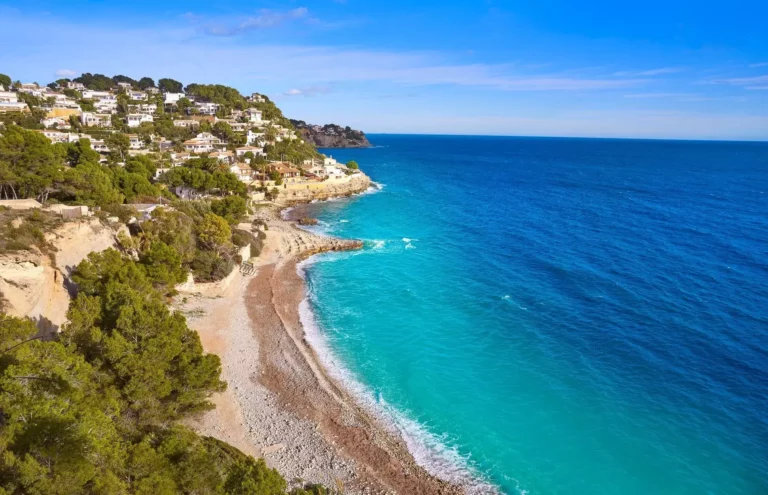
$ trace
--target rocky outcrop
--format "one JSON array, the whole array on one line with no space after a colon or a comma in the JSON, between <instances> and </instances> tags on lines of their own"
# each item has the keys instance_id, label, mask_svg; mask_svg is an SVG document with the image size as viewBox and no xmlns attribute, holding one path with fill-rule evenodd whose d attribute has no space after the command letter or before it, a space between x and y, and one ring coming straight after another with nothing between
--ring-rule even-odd
<instances>
[{"instance_id":1,"label":"rocky outcrop","mask_svg":"<svg viewBox=\"0 0 768 495\"><path fill-rule=\"evenodd\" d=\"M372 146L363 131L351 129L349 126L343 127L334 124L329 124L322 126L309 124L300 120L290 120L305 141L313 143L317 148L363 148Z\"/></svg>"},{"instance_id":2,"label":"rocky outcrop","mask_svg":"<svg viewBox=\"0 0 768 495\"><path fill-rule=\"evenodd\" d=\"M291 204L309 202L315 200L324 200L332 198L348 196L366 191L372 186L372 182L368 176L362 173L348 177L348 180L341 182L333 182L329 181L319 188L315 188L308 186L305 188L300 185L296 187L288 187L289 185L280 190L279 201Z\"/></svg>"},{"instance_id":3,"label":"rocky outcrop","mask_svg":"<svg viewBox=\"0 0 768 495\"><path fill-rule=\"evenodd\" d=\"M56 248L55 261L37 249L0 255L0 293L3 299L3 311L12 316L29 317L36 321L41 331L56 331L66 320L66 313L70 302L69 279L72 270L92 251L98 252L117 245L116 232L110 228L104 226L96 219L88 219L65 224L54 231L46 234L46 239Z\"/></svg>"}]
</instances>

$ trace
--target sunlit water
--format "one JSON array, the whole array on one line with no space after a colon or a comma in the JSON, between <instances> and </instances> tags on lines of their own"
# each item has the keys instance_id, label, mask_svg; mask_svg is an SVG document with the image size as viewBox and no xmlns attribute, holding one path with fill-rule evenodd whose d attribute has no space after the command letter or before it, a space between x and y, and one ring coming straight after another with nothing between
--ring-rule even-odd
<instances>
[{"instance_id":1,"label":"sunlit water","mask_svg":"<svg viewBox=\"0 0 768 495\"><path fill-rule=\"evenodd\" d=\"M318 327L309 333L332 367L405 435L418 459L435 471L455 479L475 478L476 492L489 492L488 482L504 493L555 494L768 494L768 146L764 144L643 141L404 136L370 136L376 149L327 151L342 160L355 159L382 188L378 193L309 206L325 233L367 241L363 252L317 256L304 268L310 288L310 306Z\"/></svg>"}]
</instances>

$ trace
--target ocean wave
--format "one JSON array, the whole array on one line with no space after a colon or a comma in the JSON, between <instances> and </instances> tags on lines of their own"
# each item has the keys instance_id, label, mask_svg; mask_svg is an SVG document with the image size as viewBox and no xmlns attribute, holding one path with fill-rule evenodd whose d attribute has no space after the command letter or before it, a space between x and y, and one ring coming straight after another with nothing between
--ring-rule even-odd
<instances>
[{"instance_id":1,"label":"ocean wave","mask_svg":"<svg viewBox=\"0 0 768 495\"><path fill-rule=\"evenodd\" d=\"M355 396L363 407L371 414L380 419L390 432L400 436L418 464L435 476L463 487L466 493L472 495L501 494L499 488L485 480L480 472L471 463L445 436L441 436L429 431L425 424L411 418L408 412L401 410L390 404L379 394L375 393L356 378L353 374L332 350L320 326L312 309L313 292L308 287L307 295L299 305L299 315L307 340L317 354L321 363L333 379L341 384ZM306 282L306 269L321 258L313 257L297 265L297 272Z\"/></svg>"}]
</instances>

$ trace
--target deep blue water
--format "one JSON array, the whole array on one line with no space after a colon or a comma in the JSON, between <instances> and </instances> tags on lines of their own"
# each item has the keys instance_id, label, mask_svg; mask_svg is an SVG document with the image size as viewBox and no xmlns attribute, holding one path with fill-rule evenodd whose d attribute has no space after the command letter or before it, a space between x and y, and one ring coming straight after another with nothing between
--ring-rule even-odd
<instances>
[{"instance_id":1,"label":"deep blue water","mask_svg":"<svg viewBox=\"0 0 768 495\"><path fill-rule=\"evenodd\" d=\"M325 151L342 160L354 159L383 189L377 193L309 206L321 221L320 229L338 236L365 239L367 248L357 253L322 255L306 267L311 305L334 362L362 387L366 400L393 414L392 421L405 433L418 459L447 476L463 477L468 470L506 493L553 494L768 494L768 143L746 143L373 135L374 149Z\"/></svg>"}]
</instances>

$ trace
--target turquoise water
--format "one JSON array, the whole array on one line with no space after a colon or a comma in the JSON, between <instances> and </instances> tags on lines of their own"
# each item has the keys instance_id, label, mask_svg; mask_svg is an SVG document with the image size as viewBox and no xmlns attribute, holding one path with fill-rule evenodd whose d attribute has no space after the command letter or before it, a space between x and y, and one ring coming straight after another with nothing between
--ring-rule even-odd
<instances>
[{"instance_id":1,"label":"turquoise water","mask_svg":"<svg viewBox=\"0 0 768 495\"><path fill-rule=\"evenodd\" d=\"M505 493L554 494L768 494L768 144L749 143L405 136L371 136L376 149L326 151L343 160L354 159L384 188L373 194L308 206L325 233L367 241L364 251L315 257L305 267L317 327L311 337L334 369L352 383L363 398L403 432L418 460L445 477L472 481L476 493L492 492L488 483Z\"/></svg>"}]
</instances>

